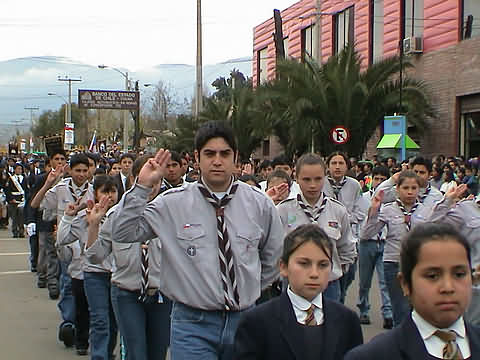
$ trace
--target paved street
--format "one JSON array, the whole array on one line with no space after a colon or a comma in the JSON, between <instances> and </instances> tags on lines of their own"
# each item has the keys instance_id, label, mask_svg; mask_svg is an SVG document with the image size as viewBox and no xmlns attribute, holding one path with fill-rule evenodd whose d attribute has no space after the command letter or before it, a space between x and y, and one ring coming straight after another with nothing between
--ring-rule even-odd
<instances>
[{"instance_id":1,"label":"paved street","mask_svg":"<svg viewBox=\"0 0 480 360\"><path fill-rule=\"evenodd\" d=\"M5 359L25 360L38 359L52 359L59 360L79 358L71 349L67 349L57 339L57 328L60 318L56 308L56 301L49 300L47 290L36 288L36 277L29 271L28 262L29 245L27 239L14 239L4 230L0 230L0 348L2 352L0 358ZM373 310L371 316L373 324L363 327L364 335L367 341L376 334L382 331L382 320L379 310L379 298L377 286L375 285L372 294ZM353 283L348 295L348 306L355 309L356 295L358 291L357 284Z\"/></svg>"}]
</instances>

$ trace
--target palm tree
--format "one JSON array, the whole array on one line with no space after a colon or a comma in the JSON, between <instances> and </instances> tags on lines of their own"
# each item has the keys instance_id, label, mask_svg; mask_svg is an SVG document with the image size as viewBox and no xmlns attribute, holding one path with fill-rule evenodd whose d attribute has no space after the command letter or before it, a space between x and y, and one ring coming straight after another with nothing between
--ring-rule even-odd
<instances>
[{"instance_id":1,"label":"palm tree","mask_svg":"<svg viewBox=\"0 0 480 360\"><path fill-rule=\"evenodd\" d=\"M415 125L421 130L427 127L426 117L434 117L434 112L428 97L426 87L423 82L407 77L402 84L403 105L400 110L398 102L400 90L398 76L401 64L398 57L393 57L377 62L362 72L360 57L353 45L349 45L338 54L333 56L322 66L308 58L304 64L293 60L286 60L278 64L277 69L279 75L273 83L262 86L262 91L269 93L271 101L265 103L272 115L272 129L287 150L302 153L314 143L315 150L327 154L335 150L342 150L353 156L359 156L364 152L367 142L381 123L385 115L401 112L406 115L410 123ZM335 145L329 138L329 131L336 125L346 126L352 134L350 141L344 145ZM413 66L407 59L403 61L404 69Z\"/></svg>"},{"instance_id":2,"label":"palm tree","mask_svg":"<svg viewBox=\"0 0 480 360\"><path fill-rule=\"evenodd\" d=\"M231 96L230 101L226 100L220 100L213 96L207 99L205 105L204 110L199 117L200 121L217 120L221 120L229 122L237 139L239 156L241 160L248 160L255 149L260 146L263 139L268 133L265 127L265 117L259 108L258 104L260 99L254 91L251 86L234 88L230 90Z\"/></svg>"}]
</instances>

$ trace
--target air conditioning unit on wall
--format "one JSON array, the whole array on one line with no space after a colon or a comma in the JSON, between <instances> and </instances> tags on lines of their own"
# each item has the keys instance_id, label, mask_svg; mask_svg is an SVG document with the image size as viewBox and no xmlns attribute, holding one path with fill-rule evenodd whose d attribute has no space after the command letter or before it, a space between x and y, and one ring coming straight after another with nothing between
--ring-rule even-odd
<instances>
[{"instance_id":1,"label":"air conditioning unit on wall","mask_svg":"<svg viewBox=\"0 0 480 360\"><path fill-rule=\"evenodd\" d=\"M419 53L423 53L423 38L421 37L408 37L403 40L403 53L406 54Z\"/></svg>"}]
</instances>

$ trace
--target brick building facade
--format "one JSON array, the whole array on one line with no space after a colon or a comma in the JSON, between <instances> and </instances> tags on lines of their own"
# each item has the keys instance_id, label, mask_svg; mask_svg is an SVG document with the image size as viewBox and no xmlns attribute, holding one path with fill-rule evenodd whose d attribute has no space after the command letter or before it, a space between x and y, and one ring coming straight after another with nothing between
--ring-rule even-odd
<instances>
[{"instance_id":1,"label":"brick building facade","mask_svg":"<svg viewBox=\"0 0 480 360\"><path fill-rule=\"evenodd\" d=\"M284 43L288 56L300 60L306 52L323 61L333 54L341 50L347 42L353 41L362 58L362 65L366 67L377 59L398 54L403 39L408 38L422 46L418 51L409 55L415 65L414 76L427 84L438 117L429 121L430 127L423 135L412 130L411 136L420 144L422 153L426 155L438 154L476 156L480 155L480 0L358 0L348 1L326 0L301 0L282 12ZM273 78L275 69L275 52L272 34L275 30L272 18L254 28L253 60L253 77L257 84ZM375 147L381 135L379 131L370 141L366 156L371 156L375 151Z\"/></svg>"}]
</instances>

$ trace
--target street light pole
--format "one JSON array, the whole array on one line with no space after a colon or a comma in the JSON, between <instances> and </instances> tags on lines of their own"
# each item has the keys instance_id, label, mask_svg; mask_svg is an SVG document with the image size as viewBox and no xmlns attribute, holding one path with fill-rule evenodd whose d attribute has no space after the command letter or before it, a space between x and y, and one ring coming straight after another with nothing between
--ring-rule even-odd
<instances>
[{"instance_id":1,"label":"street light pole","mask_svg":"<svg viewBox=\"0 0 480 360\"><path fill-rule=\"evenodd\" d=\"M128 152L128 120L127 111L123 110L122 109L123 125L124 128L123 133L123 150L125 153ZM113 67L111 67L111 69L121 74L125 79L125 90L129 92L130 88L129 84L130 84L128 71L124 73L118 69ZM106 65L98 65L98 68L103 69L108 68L108 66Z\"/></svg>"},{"instance_id":2,"label":"street light pole","mask_svg":"<svg viewBox=\"0 0 480 360\"><path fill-rule=\"evenodd\" d=\"M64 123L67 123L68 121L68 101L62 96L55 93L49 93L46 95L50 96L54 96L58 97L63 100L65 105L64 110Z\"/></svg>"},{"instance_id":3,"label":"street light pole","mask_svg":"<svg viewBox=\"0 0 480 360\"><path fill-rule=\"evenodd\" d=\"M201 4L201 0L197 0L197 46L196 69L196 75L195 108L195 118L197 119L203 107L203 87L202 64L202 19Z\"/></svg>"}]
</instances>

